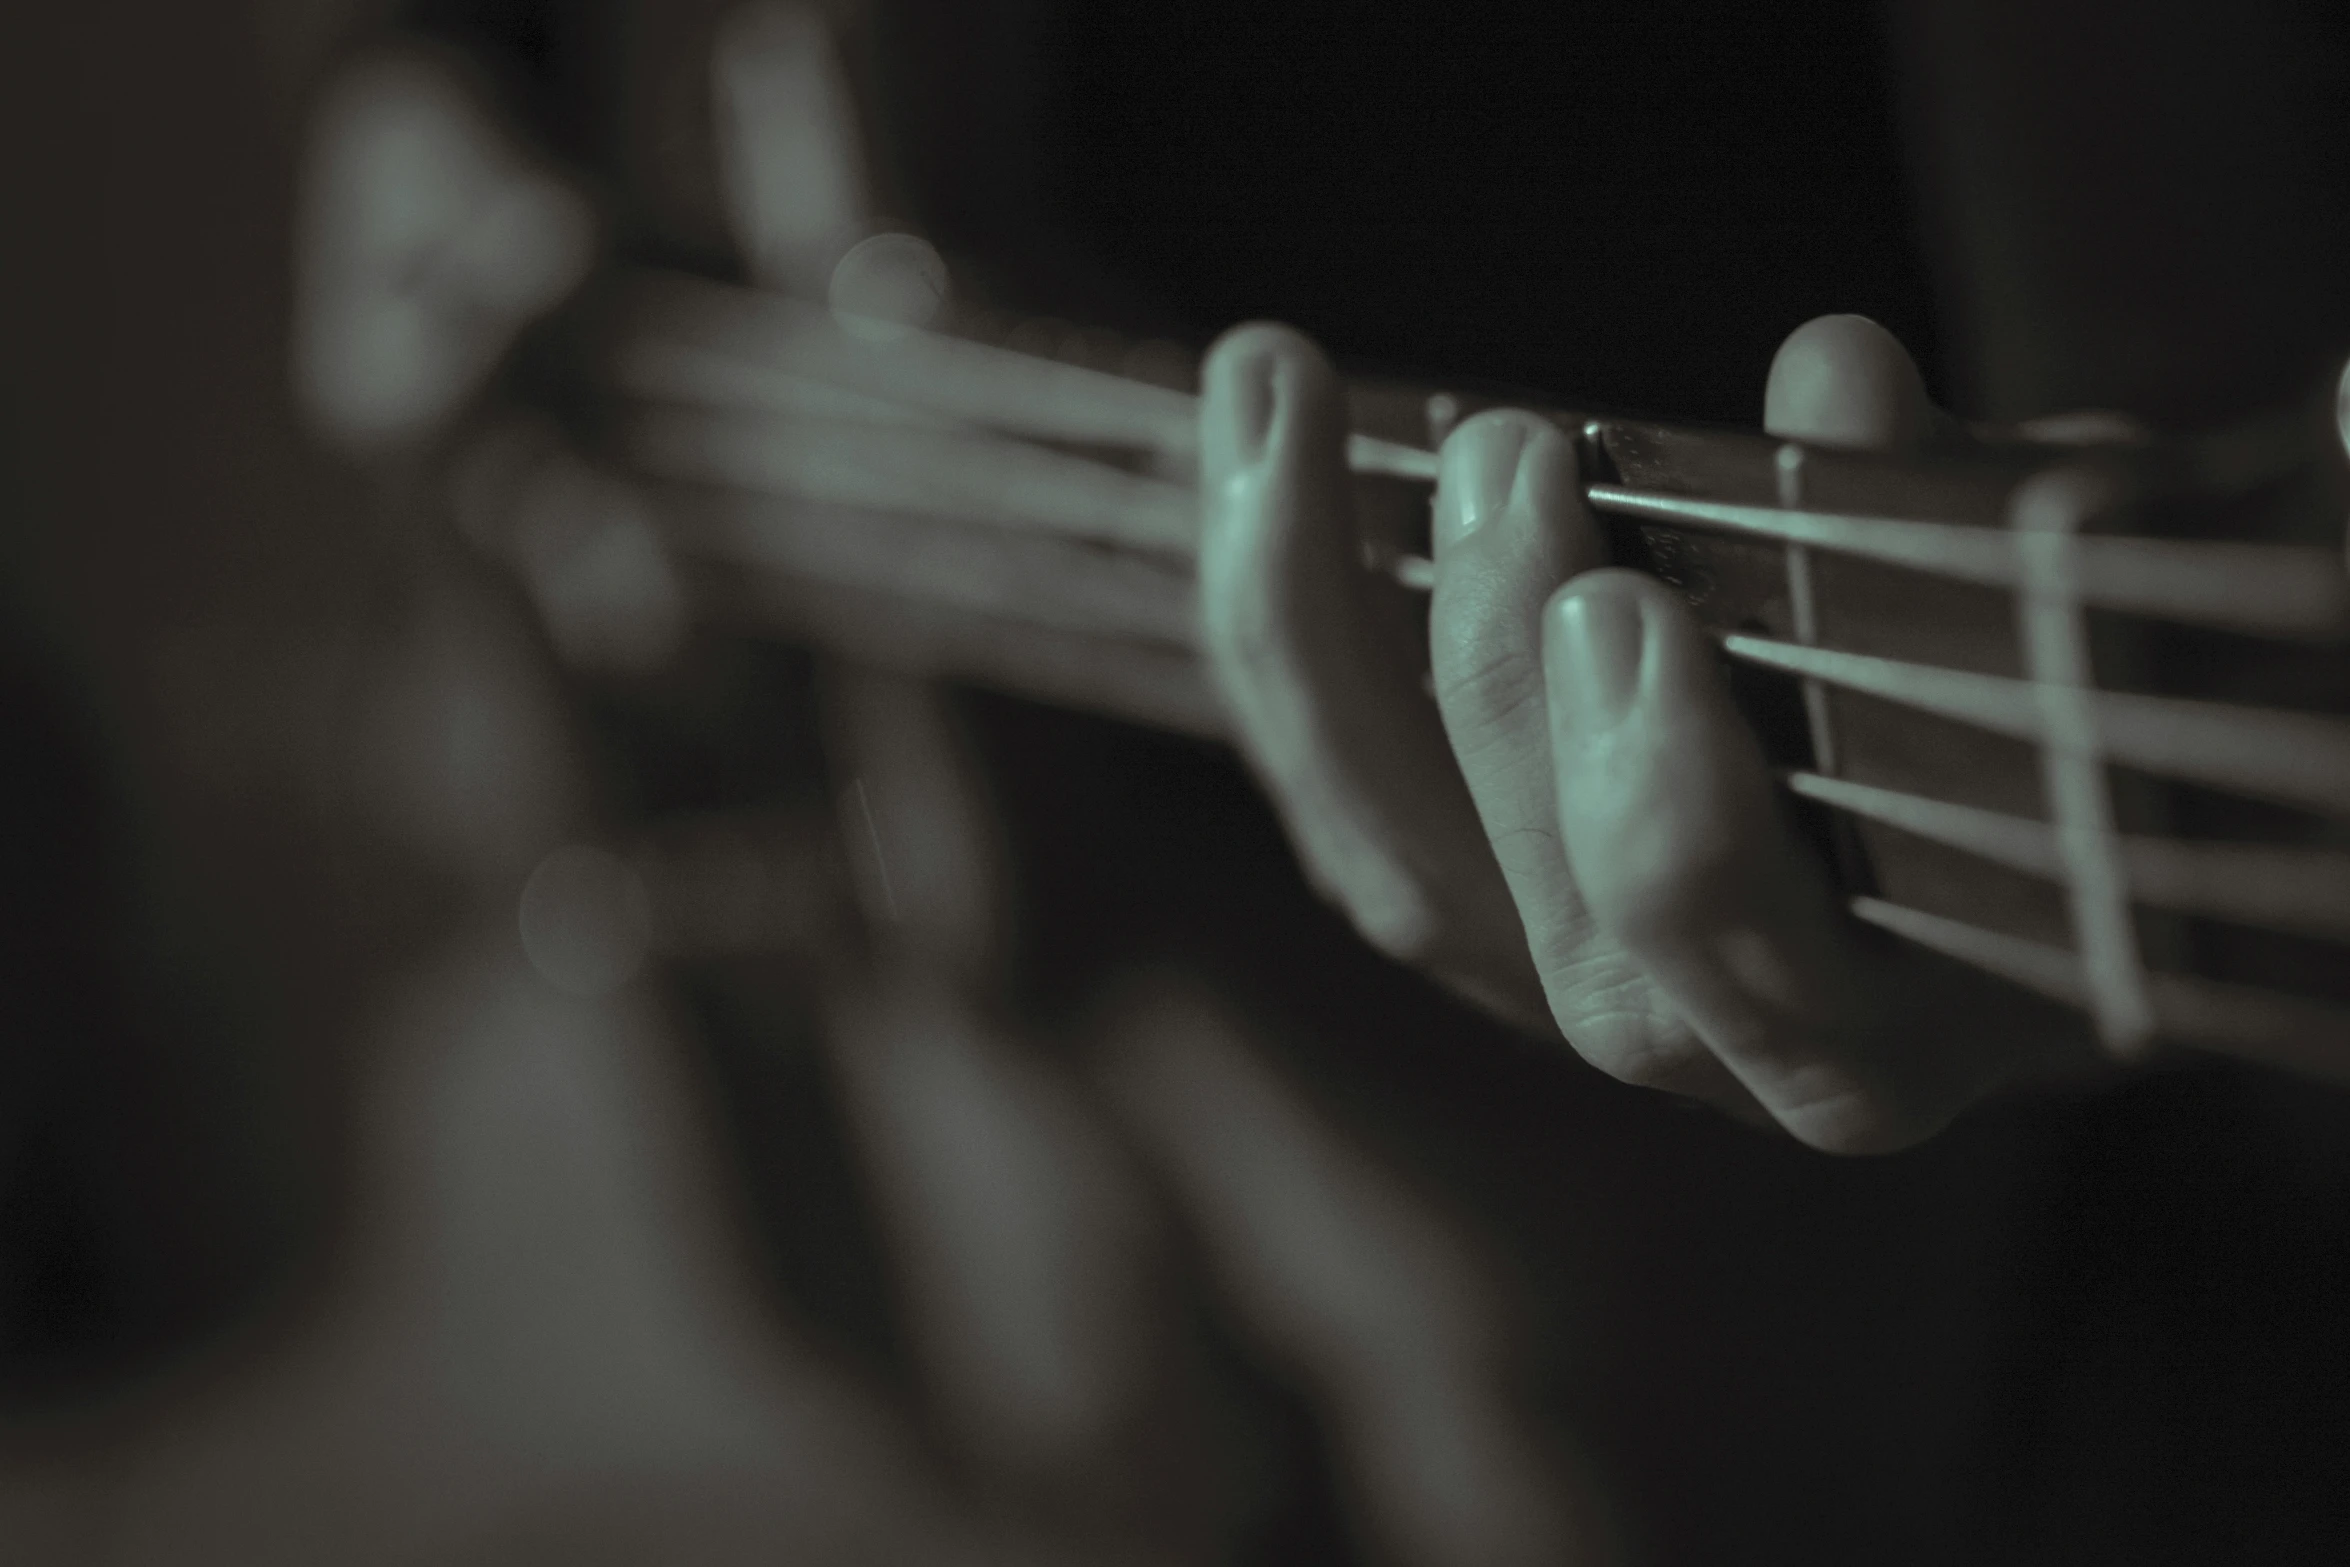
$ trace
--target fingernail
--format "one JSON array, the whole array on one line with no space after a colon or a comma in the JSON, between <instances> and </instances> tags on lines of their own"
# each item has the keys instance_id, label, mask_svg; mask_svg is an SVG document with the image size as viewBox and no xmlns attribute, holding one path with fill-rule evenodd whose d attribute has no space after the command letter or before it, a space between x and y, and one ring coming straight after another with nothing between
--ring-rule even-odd
<instances>
[{"instance_id":1,"label":"fingernail","mask_svg":"<svg viewBox=\"0 0 2350 1567\"><path fill-rule=\"evenodd\" d=\"M1225 405L1227 412L1226 438L1235 468L1251 467L1262 459L1270 443L1271 429L1280 403L1276 356L1267 350L1250 353L1229 366Z\"/></svg>"},{"instance_id":2,"label":"fingernail","mask_svg":"<svg viewBox=\"0 0 2350 1567\"><path fill-rule=\"evenodd\" d=\"M1510 503L1528 443L1526 430L1515 420L1488 420L1469 423L1446 443L1440 473L1440 502L1433 522L1439 546L1456 544L1506 511Z\"/></svg>"},{"instance_id":3,"label":"fingernail","mask_svg":"<svg viewBox=\"0 0 2350 1567\"><path fill-rule=\"evenodd\" d=\"M1557 655L1550 674L1554 682L1563 682L1572 699L1574 715L1580 724L1596 729L1618 723L1630 707L1640 679L1644 640L1643 612L1637 601L1624 593L1602 590L1572 594L1562 599L1556 610Z\"/></svg>"}]
</instances>

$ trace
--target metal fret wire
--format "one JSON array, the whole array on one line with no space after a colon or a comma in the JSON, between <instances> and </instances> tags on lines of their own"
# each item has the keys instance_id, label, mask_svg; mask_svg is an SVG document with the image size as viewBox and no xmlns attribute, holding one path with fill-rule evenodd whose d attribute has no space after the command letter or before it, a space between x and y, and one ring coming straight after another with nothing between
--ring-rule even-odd
<instances>
[{"instance_id":1,"label":"metal fret wire","mask_svg":"<svg viewBox=\"0 0 2350 1567\"><path fill-rule=\"evenodd\" d=\"M2076 536L2095 497L2086 474L2061 469L2025 482L2010 504L2010 521L2025 574L2017 605L2024 666L2032 681L2041 719L2038 746L2060 869L2091 1008L2107 1050L2122 1056L2141 1055L2151 1040L2154 1023L2132 917L2130 893L2117 844L2096 708L2088 697L2094 682L2085 617L2077 592Z\"/></svg>"},{"instance_id":2,"label":"metal fret wire","mask_svg":"<svg viewBox=\"0 0 2350 1567\"><path fill-rule=\"evenodd\" d=\"M1819 645L1820 631L1810 549L1804 542L1788 541L1783 549L1789 594L1790 614L1796 642L1806 646ZM1819 680L1807 677L1800 682L1815 765L1819 772L1832 777L1839 772L1836 743L1830 720L1827 688ZM1780 506L1791 511L1802 507L1804 448L1791 442L1780 446L1775 456L1775 478Z\"/></svg>"}]
</instances>

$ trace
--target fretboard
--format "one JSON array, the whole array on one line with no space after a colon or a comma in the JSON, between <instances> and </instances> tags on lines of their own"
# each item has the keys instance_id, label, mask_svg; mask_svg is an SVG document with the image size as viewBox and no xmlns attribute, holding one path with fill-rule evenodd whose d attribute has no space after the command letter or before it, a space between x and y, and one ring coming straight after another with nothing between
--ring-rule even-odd
<instances>
[{"instance_id":1,"label":"fretboard","mask_svg":"<svg viewBox=\"0 0 2350 1567\"><path fill-rule=\"evenodd\" d=\"M1897 457L1814 448L1759 434L1542 410L1582 442L1588 501L1622 559L1673 583L1717 636L1742 704L1836 864L1860 919L2084 1010L2117 1053L2168 1039L2350 1077L2350 589L2343 570L2340 442L2316 403L2191 440L2083 452L1993 439ZM729 627L1195 735L1221 737L1225 722L1195 652L1196 412L1189 355L1091 334L969 320L957 335L879 327L775 296L675 279L641 279L602 314L591 438L636 489L704 618ZM1412 596L1430 585L1426 518L1437 443L1480 398L1367 380L1350 387L1366 590Z\"/></svg>"}]
</instances>

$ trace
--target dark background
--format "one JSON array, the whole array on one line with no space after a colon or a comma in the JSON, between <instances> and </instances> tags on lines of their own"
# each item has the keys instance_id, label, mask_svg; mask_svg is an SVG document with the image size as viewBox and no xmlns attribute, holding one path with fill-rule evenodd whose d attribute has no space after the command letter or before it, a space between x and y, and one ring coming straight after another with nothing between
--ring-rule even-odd
<instances>
[{"instance_id":1,"label":"dark background","mask_svg":"<svg viewBox=\"0 0 2350 1567\"><path fill-rule=\"evenodd\" d=\"M1839 1165L1677 1111L1489 1030L1371 958L1299 887L1273 826L1227 759L991 701L979 707L1028 876L1031 984L1044 1007L1132 953L1174 949L1249 997L1339 1114L1484 1214L1543 1293L1554 1376L1542 1391L1585 1435L1658 1561L2329 1561L2350 1547L2349 1140L2342 1096L2216 1065L2151 1077L2091 1101L1990 1110L1925 1151ZM1507 4L1366 8L1265 4L969 6L911 0L885 9L870 58L889 161L914 218L1011 306L1205 340L1235 320L1271 316L1306 328L1351 366L1514 385L1627 411L1753 422L1769 357L1786 331L1824 310L1870 314L1912 345L1938 394L1956 383L1936 299L1951 283L1919 203L1886 17L1873 5Z\"/></svg>"},{"instance_id":2,"label":"dark background","mask_svg":"<svg viewBox=\"0 0 2350 1567\"><path fill-rule=\"evenodd\" d=\"M1770 353L1787 330L1822 310L1875 315L1935 364L1931 291L1914 242L1886 52L1873 7L1846 3L1785 6L1512 4L1363 8L1239 3L965 7L915 0L888 9L877 52L886 135L928 225L947 249L972 251L1031 283L1041 308L1075 308L1044 293L1099 277L1138 314L1156 316L1200 340L1234 321L1267 316L1294 322L1352 361L1425 375L1464 375L1686 417L1754 418Z\"/></svg>"},{"instance_id":3,"label":"dark background","mask_svg":"<svg viewBox=\"0 0 2350 1567\"><path fill-rule=\"evenodd\" d=\"M1988 1111L1929 1149L1890 1160L1837 1165L1679 1113L1484 1030L1369 959L1296 886L1272 827L1223 761L1141 741L1049 741L1064 725L1004 707L995 751L1028 842L1039 948L1074 958L1158 909L1151 941L1187 948L1286 1023L1301 1064L1360 1125L1490 1215L1550 1302L1558 1405L1581 1426L1662 1561L2168 1562L2337 1560L2350 1545L2350 1140L2343 1096L2219 1066L2149 1078L2089 1102ZM990 260L1029 308L1174 328L1194 343L1253 316L1290 320L1357 367L1486 380L1632 411L1753 422L1769 357L1786 331L1825 310L1870 314L1912 346L1938 394L1958 383L1935 305L1951 268L1930 246L1886 17L1873 4L1497 4L1364 8L1215 1L1181 6L1041 5L1017 22L935 2L895 6L885 98L920 213L944 246ZM952 133L969 111L993 138Z\"/></svg>"},{"instance_id":4,"label":"dark background","mask_svg":"<svg viewBox=\"0 0 2350 1567\"><path fill-rule=\"evenodd\" d=\"M1927 1148L1891 1159L1834 1163L1598 1079L1554 1047L1508 1038L1373 956L1303 888L1272 820L1229 756L991 697L968 703L1019 856L1024 1000L1039 1019L1073 1018L1105 974L1171 954L1241 996L1340 1121L1478 1213L1541 1299L1547 1375L1529 1391L1580 1433L1656 1562L2177 1562L2341 1560L2350 1543L2350 1103L2339 1094L2215 1064L2152 1075L2090 1100L1989 1109ZM848 24L885 196L993 306L1205 342L1236 320L1277 317L1311 332L1349 367L1517 387L1618 410L1753 423L1771 354L1788 330L1827 310L1869 314L1910 344L1939 396L1967 381L1939 302L1959 292L1895 63L1898 15L1848 0L1779 5L1515 3L1366 7L1218 0L1172 5L891 0ZM723 1000L706 1003L716 1073L785 1294L830 1319L843 1352L896 1359L848 1161L825 1143L825 1087L755 1037L789 1025ZM504 62L558 147L609 188L641 253L727 265L675 179L647 181L640 122L593 109L688 27L594 11L434 1L436 23ZM1275 1452L1282 1497L1259 1529L1263 1561L1318 1560L1339 1551L1327 1484L1300 1425ZM791 689L789 664L743 688Z\"/></svg>"},{"instance_id":5,"label":"dark background","mask_svg":"<svg viewBox=\"0 0 2350 1567\"><path fill-rule=\"evenodd\" d=\"M1834 1163L1598 1079L1555 1046L1506 1038L1368 952L1300 884L1276 826L1228 755L993 698L968 704L1020 860L1023 1001L1045 1023L1075 1019L1101 977L1172 955L1238 995L1338 1120L1473 1210L1541 1302L1544 1375L1527 1391L1577 1431L1657 1563L2342 1561L2350 1540L2350 1100L2303 1084L2213 1064L2149 1076L2094 1099L1989 1109L1924 1150L1886 1160ZM1438 8L903 0L873 8L854 33L893 201L1002 305L1204 341L1237 319L1289 319L1355 366L1521 386L1627 411L1752 421L1776 343L1813 313L1860 310L1910 342L1938 390L1955 381L1936 303L1938 251L1914 205L1883 19L1866 4L1476 4ZM649 175L640 73L707 8L429 0L406 19L473 54L560 157L608 197L625 248L724 266L693 205ZM702 987L712 1091L729 1110L748 1207L767 1228L776 1289L828 1323L843 1353L897 1359L849 1161L826 1137L828 1088L788 1037L807 1020ZM72 1185L20 1147L7 1205L12 1273L5 1348L11 1389L169 1336L135 1308L145 1275L93 1265ZM1281 1482L1258 1530L1258 1560L1302 1563L1338 1551L1327 1482L1294 1411L1266 1461ZM92 786L65 765L19 783L57 826L56 854L16 889L27 939L94 855L72 803ZM785 654L719 670L754 722L805 724L799 664ZM773 794L810 766L802 742L725 787ZM635 789L644 808L685 803L679 766ZM643 712L606 713L617 753L653 732ZM57 966L106 945L92 929Z\"/></svg>"}]
</instances>

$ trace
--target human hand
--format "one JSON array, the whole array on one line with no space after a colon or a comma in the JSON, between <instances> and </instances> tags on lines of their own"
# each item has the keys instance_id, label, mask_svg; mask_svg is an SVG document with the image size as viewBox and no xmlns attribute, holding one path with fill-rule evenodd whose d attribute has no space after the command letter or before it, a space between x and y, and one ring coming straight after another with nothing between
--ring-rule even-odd
<instances>
[{"instance_id":1,"label":"human hand","mask_svg":"<svg viewBox=\"0 0 2350 1567\"><path fill-rule=\"evenodd\" d=\"M1339 384L1315 347L1287 329L1251 325L1224 337L1204 372L1202 593L1206 652L1254 764L1281 809L1309 873L1375 943L1498 1013L1559 1031L1591 1063L1624 1080L1698 1098L1834 1153L1889 1151L1922 1140L2017 1074L2083 1053L2078 1030L2041 1003L1858 928L1843 915L1825 875L1783 819L1762 754L1732 703L1708 640L1673 591L1648 577L1613 568L1583 503L1574 444L1546 420L1504 409L1467 420L1445 444L1437 490L1429 654L1436 701L1423 695L1413 651L1380 634L1382 585L1358 568ZM1890 452L1967 436L1928 400L1919 372L1897 342L1872 322L1851 316L1815 319L1786 340L1769 373L1764 424L1774 435Z\"/></svg>"}]
</instances>

